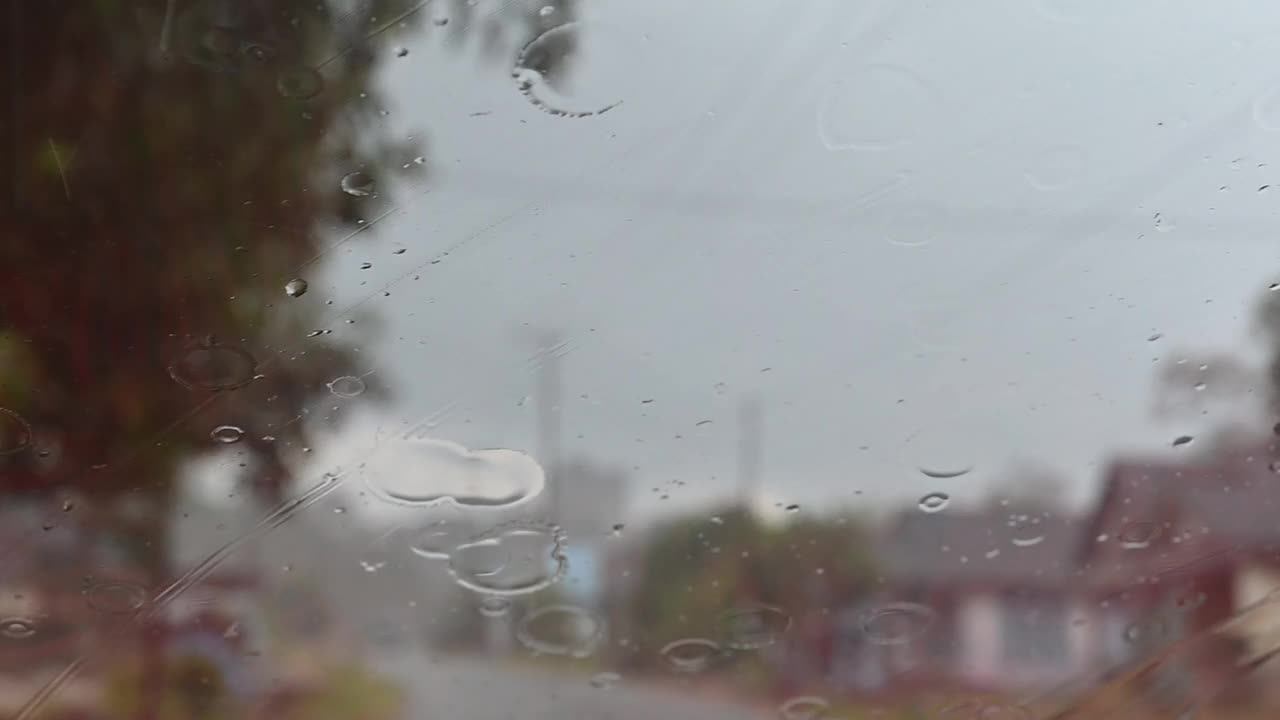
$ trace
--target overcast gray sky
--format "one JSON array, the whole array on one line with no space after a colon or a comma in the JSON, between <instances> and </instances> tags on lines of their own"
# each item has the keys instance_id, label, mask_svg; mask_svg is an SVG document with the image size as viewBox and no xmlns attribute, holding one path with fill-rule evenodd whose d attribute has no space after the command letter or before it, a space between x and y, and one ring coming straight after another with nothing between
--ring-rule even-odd
<instances>
[{"instance_id":1,"label":"overcast gray sky","mask_svg":"<svg viewBox=\"0 0 1280 720\"><path fill-rule=\"evenodd\" d=\"M635 470L631 495L636 513L701 502L733 490L736 403L757 393L763 406L763 493L783 503L903 501L942 488L959 501L980 499L1014 462L1054 469L1083 498L1098 479L1098 464L1117 452L1172 453L1171 438L1204 431L1228 416L1224 407L1163 419L1152 414L1157 373L1188 351L1251 352L1248 320L1257 295L1280 274L1275 193L1258 189L1280 181L1280 13L1251 2L902 2L757 0L729 3L582 1L580 43L564 102L579 109L622 103L603 115L577 119L547 115L518 91L507 63L482 58L475 47L449 48L435 24L404 42L409 54L384 64L388 127L426 142L429 174L380 189L392 215L325 257L304 300L369 312L383 325L361 354L395 398L385 415L350 427L354 437L374 426L433 422L433 435L470 446L536 450L534 327L563 333L565 449ZM974 468L959 478L937 481L916 471L920 465ZM334 316L334 336L360 331ZM665 501L652 490L678 478Z\"/></svg>"}]
</instances>

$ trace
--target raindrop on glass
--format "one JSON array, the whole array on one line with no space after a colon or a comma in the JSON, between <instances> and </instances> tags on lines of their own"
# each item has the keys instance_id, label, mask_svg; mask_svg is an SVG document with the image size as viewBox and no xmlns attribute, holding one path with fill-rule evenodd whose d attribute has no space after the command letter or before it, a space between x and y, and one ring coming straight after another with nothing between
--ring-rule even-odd
<instances>
[{"instance_id":1,"label":"raindrop on glass","mask_svg":"<svg viewBox=\"0 0 1280 720\"><path fill-rule=\"evenodd\" d=\"M516 524L495 529L474 540L457 546L449 553L449 569L455 580L462 587L483 594L510 596L534 593L555 584L564 576L568 566L562 547L565 538L556 527L533 524Z\"/></svg>"},{"instance_id":2,"label":"raindrop on glass","mask_svg":"<svg viewBox=\"0 0 1280 720\"><path fill-rule=\"evenodd\" d=\"M295 278L286 283L285 288L286 294L290 297L299 297L306 293L308 289L308 282L299 278Z\"/></svg>"},{"instance_id":3,"label":"raindrop on glass","mask_svg":"<svg viewBox=\"0 0 1280 720\"><path fill-rule=\"evenodd\" d=\"M1189 435L1183 435L1176 438L1172 441L1172 447L1179 447L1184 446L1189 444L1193 441L1193 437Z\"/></svg>"},{"instance_id":4,"label":"raindrop on glass","mask_svg":"<svg viewBox=\"0 0 1280 720\"><path fill-rule=\"evenodd\" d=\"M25 618L12 617L10 618L0 619L0 634L6 638L18 640L29 638L36 634L36 627L34 622Z\"/></svg>"},{"instance_id":5,"label":"raindrop on glass","mask_svg":"<svg viewBox=\"0 0 1280 720\"><path fill-rule=\"evenodd\" d=\"M402 58L408 56L409 52L408 48L401 47L396 50L396 57Z\"/></svg>"},{"instance_id":6,"label":"raindrop on glass","mask_svg":"<svg viewBox=\"0 0 1280 720\"><path fill-rule=\"evenodd\" d=\"M354 171L342 177L340 184L342 190L349 195L359 197L364 197L373 195L375 191L375 183L372 177L363 171Z\"/></svg>"},{"instance_id":7,"label":"raindrop on glass","mask_svg":"<svg viewBox=\"0 0 1280 720\"><path fill-rule=\"evenodd\" d=\"M1153 539L1159 534L1159 526L1153 522L1143 521L1131 523L1121 530L1118 536L1121 546L1126 549L1142 549L1148 547Z\"/></svg>"},{"instance_id":8,"label":"raindrop on glass","mask_svg":"<svg viewBox=\"0 0 1280 720\"><path fill-rule=\"evenodd\" d=\"M210 437L215 441L224 444L230 444L238 442L243 438L244 432L241 428L230 425L223 425L215 428L210 432Z\"/></svg>"},{"instance_id":9,"label":"raindrop on glass","mask_svg":"<svg viewBox=\"0 0 1280 720\"><path fill-rule=\"evenodd\" d=\"M142 607L147 599L147 591L141 586L136 584L124 582L105 582L93 585L86 592L86 604L91 608L106 615L121 615L130 613Z\"/></svg>"},{"instance_id":10,"label":"raindrop on glass","mask_svg":"<svg viewBox=\"0 0 1280 720\"><path fill-rule=\"evenodd\" d=\"M537 653L581 658L590 656L599 644L603 633L603 623L588 611L573 605L554 605L540 608L524 616L517 627L516 636L520 643L530 650Z\"/></svg>"},{"instance_id":11,"label":"raindrop on glass","mask_svg":"<svg viewBox=\"0 0 1280 720\"><path fill-rule=\"evenodd\" d=\"M31 445L32 439L32 434L29 424L18 414L0 407L0 456L10 455L23 451Z\"/></svg>"},{"instance_id":12,"label":"raindrop on glass","mask_svg":"<svg viewBox=\"0 0 1280 720\"><path fill-rule=\"evenodd\" d=\"M235 389L248 384L255 378L256 362L248 352L237 347L222 345L210 342L189 347L169 365L169 373L174 380L188 388L221 391Z\"/></svg>"},{"instance_id":13,"label":"raindrop on glass","mask_svg":"<svg viewBox=\"0 0 1280 720\"><path fill-rule=\"evenodd\" d=\"M300 99L309 99L319 94L323 88L324 84L322 76L315 70L310 68L300 67L286 70L280 73L277 79L277 89L284 97Z\"/></svg>"},{"instance_id":14,"label":"raindrop on glass","mask_svg":"<svg viewBox=\"0 0 1280 720\"><path fill-rule=\"evenodd\" d=\"M508 598L499 596L485 596L479 602L477 606L478 612L485 617L494 618L502 617L508 614L511 608L512 604Z\"/></svg>"},{"instance_id":15,"label":"raindrop on glass","mask_svg":"<svg viewBox=\"0 0 1280 720\"><path fill-rule=\"evenodd\" d=\"M542 7L539 11L539 15L544 18L549 17L555 13L555 9L552 5L547 5Z\"/></svg>"},{"instance_id":16,"label":"raindrop on glass","mask_svg":"<svg viewBox=\"0 0 1280 720\"><path fill-rule=\"evenodd\" d=\"M333 395L343 398L353 398L362 394L366 390L366 385L363 379L353 376L343 376L335 379L328 383L328 389Z\"/></svg>"},{"instance_id":17,"label":"raindrop on glass","mask_svg":"<svg viewBox=\"0 0 1280 720\"><path fill-rule=\"evenodd\" d=\"M934 492L926 495L921 498L918 503L919 508L924 512L929 513L935 513L944 509L950 503L950 496L941 492Z\"/></svg>"},{"instance_id":18,"label":"raindrop on glass","mask_svg":"<svg viewBox=\"0 0 1280 720\"><path fill-rule=\"evenodd\" d=\"M732 609L721 614L718 622L723 642L726 647L737 650L755 650L777 643L791 626L792 620L789 614L777 607L762 605L756 607Z\"/></svg>"},{"instance_id":19,"label":"raindrop on glass","mask_svg":"<svg viewBox=\"0 0 1280 720\"><path fill-rule=\"evenodd\" d=\"M932 609L918 603L904 602L895 602L878 607L865 614L862 624L863 632L870 643L881 645L893 645L909 643L927 632L935 621L936 615Z\"/></svg>"},{"instance_id":20,"label":"raindrop on glass","mask_svg":"<svg viewBox=\"0 0 1280 720\"><path fill-rule=\"evenodd\" d=\"M711 640L703 638L688 638L670 642L660 650L660 654L672 670L683 673L697 673L706 669L721 655L722 650L719 644Z\"/></svg>"},{"instance_id":21,"label":"raindrop on glass","mask_svg":"<svg viewBox=\"0 0 1280 720\"><path fill-rule=\"evenodd\" d=\"M797 696L789 699L780 704L777 710L780 720L820 720L830 711L830 703L823 698L815 696Z\"/></svg>"},{"instance_id":22,"label":"raindrop on glass","mask_svg":"<svg viewBox=\"0 0 1280 720\"><path fill-rule=\"evenodd\" d=\"M621 677L618 673L605 671L597 673L590 678L589 683L591 687L598 689L608 689L613 687L621 681Z\"/></svg>"}]
</instances>

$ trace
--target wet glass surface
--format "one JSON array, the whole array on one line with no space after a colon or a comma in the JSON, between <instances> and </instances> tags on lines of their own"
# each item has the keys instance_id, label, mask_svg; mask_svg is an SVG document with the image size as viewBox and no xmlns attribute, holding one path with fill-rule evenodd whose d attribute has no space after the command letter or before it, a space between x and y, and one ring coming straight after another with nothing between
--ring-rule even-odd
<instances>
[{"instance_id":1,"label":"wet glass surface","mask_svg":"<svg viewBox=\"0 0 1280 720\"><path fill-rule=\"evenodd\" d=\"M107 0L69 3L4 0L0 34L0 716L18 720L650 718L825 720L1027 720L1045 718L1276 718L1280 704L1280 397L1280 83L1270 62L1280 42L1280 13L1255 3L820 0L689 3L610 0Z\"/></svg>"}]
</instances>

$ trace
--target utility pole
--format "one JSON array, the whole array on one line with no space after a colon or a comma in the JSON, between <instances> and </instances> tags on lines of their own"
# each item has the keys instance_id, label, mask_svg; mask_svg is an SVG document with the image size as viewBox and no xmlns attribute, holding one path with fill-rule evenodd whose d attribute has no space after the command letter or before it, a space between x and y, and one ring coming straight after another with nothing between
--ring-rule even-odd
<instances>
[{"instance_id":1,"label":"utility pole","mask_svg":"<svg viewBox=\"0 0 1280 720\"><path fill-rule=\"evenodd\" d=\"M561 499L556 476L561 470L561 402L562 398L561 355L563 348L563 337L559 331L543 329L534 332L534 338L537 348L537 377L535 389L536 432L539 460L547 474L546 506L553 520L559 517Z\"/></svg>"},{"instance_id":2,"label":"utility pole","mask_svg":"<svg viewBox=\"0 0 1280 720\"><path fill-rule=\"evenodd\" d=\"M758 490L761 461L762 426L760 402L757 396L753 394L740 400L738 411L737 460L737 489L739 506L749 510L753 497Z\"/></svg>"}]
</instances>

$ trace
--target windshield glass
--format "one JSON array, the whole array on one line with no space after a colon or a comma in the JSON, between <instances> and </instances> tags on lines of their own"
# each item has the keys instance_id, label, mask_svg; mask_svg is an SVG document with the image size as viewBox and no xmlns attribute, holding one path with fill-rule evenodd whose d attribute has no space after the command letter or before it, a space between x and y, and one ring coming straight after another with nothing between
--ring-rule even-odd
<instances>
[{"instance_id":1,"label":"windshield glass","mask_svg":"<svg viewBox=\"0 0 1280 720\"><path fill-rule=\"evenodd\" d=\"M0 716L24 720L130 720L732 717L765 720L1027 720L1043 718L1274 718L1280 710L1280 595L1280 81L1272 70L1280 13L1254 2L759 0L731 3L606 0L0 0L0 494Z\"/></svg>"}]
</instances>

